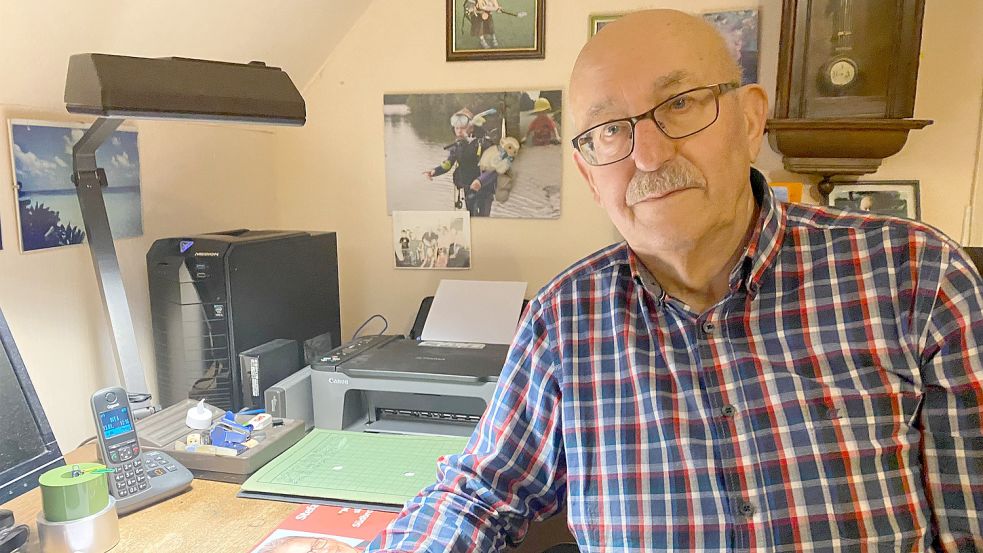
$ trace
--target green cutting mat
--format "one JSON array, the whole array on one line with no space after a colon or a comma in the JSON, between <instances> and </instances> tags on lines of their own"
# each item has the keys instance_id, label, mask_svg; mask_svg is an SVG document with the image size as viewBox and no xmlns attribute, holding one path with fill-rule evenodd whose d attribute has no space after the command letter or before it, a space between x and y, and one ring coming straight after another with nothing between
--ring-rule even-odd
<instances>
[{"instance_id":1,"label":"green cutting mat","mask_svg":"<svg viewBox=\"0 0 983 553\"><path fill-rule=\"evenodd\" d=\"M436 436L394 435L315 429L306 437L257 471L242 486L242 491L281 494L304 497L401 505L413 497L422 489L436 480L436 462L439 456L462 452L468 438Z\"/></svg>"}]
</instances>

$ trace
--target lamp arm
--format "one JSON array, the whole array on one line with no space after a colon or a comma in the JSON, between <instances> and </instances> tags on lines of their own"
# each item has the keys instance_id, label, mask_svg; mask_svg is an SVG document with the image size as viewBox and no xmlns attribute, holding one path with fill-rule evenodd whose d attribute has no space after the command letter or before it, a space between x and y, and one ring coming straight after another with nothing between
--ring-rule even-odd
<instances>
[{"instance_id":1,"label":"lamp arm","mask_svg":"<svg viewBox=\"0 0 983 553\"><path fill-rule=\"evenodd\" d=\"M108 139L122 123L123 119L109 118L98 118L73 147L73 172L72 179L75 184L86 236L93 262L103 302L112 330L112 340L120 383L131 394L146 394L149 390L139 354L132 317L129 309L102 190L108 185L105 171L97 166L95 151ZM146 407L151 407L151 402L147 399L142 402L130 402L136 417Z\"/></svg>"}]
</instances>

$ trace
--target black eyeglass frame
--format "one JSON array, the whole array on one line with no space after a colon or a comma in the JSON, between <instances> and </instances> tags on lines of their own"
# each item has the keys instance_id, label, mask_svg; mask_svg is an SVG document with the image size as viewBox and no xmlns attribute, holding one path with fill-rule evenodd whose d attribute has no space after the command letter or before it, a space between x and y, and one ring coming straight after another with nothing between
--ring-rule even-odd
<instances>
[{"instance_id":1,"label":"black eyeglass frame","mask_svg":"<svg viewBox=\"0 0 983 553\"><path fill-rule=\"evenodd\" d=\"M574 148L590 166L604 166L620 162L630 157L634 150L635 142L634 136L637 123L646 119L651 120L666 137L676 140L688 137L698 133L713 125L719 117L719 97L723 94L741 87L740 82L727 82L697 87L680 92L659 103L652 108L641 114L634 116L606 121L593 126L574 137L571 142ZM715 104L715 114L713 119L705 126L692 132L679 136L671 136L654 116L656 110L682 96L696 91L705 89L713 92ZM596 129L612 123L628 121L631 129L631 147L624 157L613 161L596 164L590 163L578 145L578 141Z\"/></svg>"}]
</instances>

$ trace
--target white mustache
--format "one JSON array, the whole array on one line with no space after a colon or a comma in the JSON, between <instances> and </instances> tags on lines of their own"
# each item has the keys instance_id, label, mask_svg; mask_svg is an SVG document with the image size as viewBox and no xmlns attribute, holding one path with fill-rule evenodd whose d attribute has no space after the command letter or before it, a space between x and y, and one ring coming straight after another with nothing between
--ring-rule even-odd
<instances>
[{"instance_id":1,"label":"white mustache","mask_svg":"<svg viewBox=\"0 0 983 553\"><path fill-rule=\"evenodd\" d=\"M701 172L690 161L678 158L651 172L636 172L629 183L626 192L626 203L630 207L649 197L660 197L677 190L689 187L705 187L706 181Z\"/></svg>"}]
</instances>

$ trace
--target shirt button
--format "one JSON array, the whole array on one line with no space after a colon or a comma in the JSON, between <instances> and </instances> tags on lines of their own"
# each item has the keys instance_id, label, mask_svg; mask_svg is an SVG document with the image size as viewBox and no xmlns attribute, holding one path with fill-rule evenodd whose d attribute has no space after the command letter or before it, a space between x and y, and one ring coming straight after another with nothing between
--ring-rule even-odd
<instances>
[{"instance_id":1,"label":"shirt button","mask_svg":"<svg viewBox=\"0 0 983 553\"><path fill-rule=\"evenodd\" d=\"M741 502L740 508L739 506L740 513L746 517L751 517L754 513L755 509L753 505L749 502Z\"/></svg>"},{"instance_id":2,"label":"shirt button","mask_svg":"<svg viewBox=\"0 0 983 553\"><path fill-rule=\"evenodd\" d=\"M712 322L708 321L705 321L702 325L702 329L705 334L709 335L713 334L714 330L715 330L715 326Z\"/></svg>"},{"instance_id":3,"label":"shirt button","mask_svg":"<svg viewBox=\"0 0 983 553\"><path fill-rule=\"evenodd\" d=\"M722 406L721 411L720 411L722 415L726 417L730 417L734 416L737 410L736 407L730 404Z\"/></svg>"}]
</instances>

